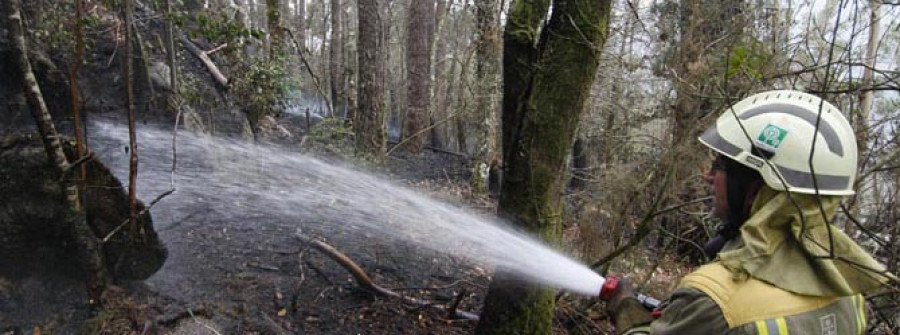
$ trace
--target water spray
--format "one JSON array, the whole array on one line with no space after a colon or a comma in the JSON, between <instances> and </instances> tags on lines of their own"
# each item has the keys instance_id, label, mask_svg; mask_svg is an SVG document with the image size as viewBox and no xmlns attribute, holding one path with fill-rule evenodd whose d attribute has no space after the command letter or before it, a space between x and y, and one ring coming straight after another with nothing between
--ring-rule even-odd
<instances>
[{"instance_id":1,"label":"water spray","mask_svg":"<svg viewBox=\"0 0 900 335\"><path fill-rule=\"evenodd\" d=\"M208 206L225 217L275 217L275 221L261 222L247 221L247 225L267 224L288 226L310 232L325 234L354 234L358 236L377 236L383 240L414 244L421 248L459 257L470 263L490 266L533 282L542 283L584 296L609 297L618 287L618 278L604 278L582 263L491 216L472 212L465 208L437 200L369 172L325 161L285 148L180 132L177 136L177 169L172 170L173 136L172 129L143 129L138 132L138 141L143 158L138 190L141 198L152 198L168 190L173 182L178 190L152 211L154 216L178 222L199 205ZM98 121L93 127L93 146L106 164L121 178L128 170L128 157L119 150L128 140L127 127ZM658 300L647 297L639 298L646 305L658 306Z\"/></svg>"}]
</instances>

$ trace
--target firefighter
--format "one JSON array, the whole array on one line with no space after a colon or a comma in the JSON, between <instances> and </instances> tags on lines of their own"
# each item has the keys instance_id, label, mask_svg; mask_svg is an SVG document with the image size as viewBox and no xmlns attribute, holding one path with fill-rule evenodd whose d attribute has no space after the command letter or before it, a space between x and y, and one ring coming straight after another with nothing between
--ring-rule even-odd
<instances>
[{"instance_id":1,"label":"firefighter","mask_svg":"<svg viewBox=\"0 0 900 335\"><path fill-rule=\"evenodd\" d=\"M843 195L852 195L857 166L857 147L853 129L839 110L816 96L796 91L778 90L753 95L732 106L699 138L700 142L714 151L717 157L704 178L712 187L714 213L724 224L718 235L704 247L715 260L683 278L674 292L652 315L639 304L628 282L624 280L606 306L620 334L763 334L772 335L825 334L862 334L865 330L866 318L863 294L895 279L885 268L844 233L831 224Z\"/></svg>"}]
</instances>

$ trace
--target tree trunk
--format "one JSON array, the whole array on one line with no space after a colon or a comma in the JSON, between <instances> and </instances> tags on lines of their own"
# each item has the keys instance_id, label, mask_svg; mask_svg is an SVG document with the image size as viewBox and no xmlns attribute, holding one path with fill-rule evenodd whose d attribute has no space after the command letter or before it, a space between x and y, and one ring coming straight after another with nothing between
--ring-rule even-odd
<instances>
[{"instance_id":1,"label":"tree trunk","mask_svg":"<svg viewBox=\"0 0 900 335\"><path fill-rule=\"evenodd\" d=\"M169 65L170 85L172 92L176 93L178 92L177 77L177 73L176 52L174 48L174 37L173 12L171 6L171 0L164 0L164 10L167 16L166 20L165 35L167 47L167 58Z\"/></svg>"},{"instance_id":2,"label":"tree trunk","mask_svg":"<svg viewBox=\"0 0 900 335\"><path fill-rule=\"evenodd\" d=\"M551 242L557 241L562 229L562 205L563 168L599 63L600 53L606 40L611 6L611 0L591 1L587 0L565 1L554 1L551 19L541 33L538 61L526 65L534 69L532 79L526 83L527 94L520 95L516 111L506 111L503 127L504 137L511 139L505 145L508 149L504 157L504 180L500 197L500 213L531 232ZM484 334L551 334L554 309L554 292L548 288L533 284L522 283L506 273L498 272L485 299L485 307L475 333ZM547 9L534 2L515 1L508 21L520 23L507 26L509 33L522 33L521 29L537 28L523 24L527 20L546 15ZM507 77L504 71L504 85L511 80L522 80L520 75ZM507 51L505 55L509 57L521 56Z\"/></svg>"},{"instance_id":3,"label":"tree trunk","mask_svg":"<svg viewBox=\"0 0 900 335\"><path fill-rule=\"evenodd\" d=\"M589 154L586 149L587 141L582 138L577 138L573 144L571 169L572 173L571 179L569 185L572 189L580 191L586 189L590 178L589 174L587 171L589 166Z\"/></svg>"},{"instance_id":4,"label":"tree trunk","mask_svg":"<svg viewBox=\"0 0 900 335\"><path fill-rule=\"evenodd\" d=\"M353 63L358 60L358 55L355 55L356 50L349 32L353 29L351 20L352 10L342 10L342 24L343 31L341 39L342 41L342 58L346 61L342 67L344 71L342 76L343 81L341 85L341 91L344 92L344 101L345 119L350 120L354 120L357 106L357 80L350 80L356 77L357 64Z\"/></svg>"},{"instance_id":5,"label":"tree trunk","mask_svg":"<svg viewBox=\"0 0 900 335\"><path fill-rule=\"evenodd\" d=\"M60 177L69 171L70 165L64 153L56 130L29 62L27 48L23 28L20 0L6 0L4 8L6 17L7 28L13 61L19 69L21 84L42 139L48 158L57 169ZM105 270L101 247L87 223L76 184L69 182L69 178L62 178L62 187L64 191L64 201L69 210L66 220L66 225L79 247L81 260L86 266L88 271L87 288L92 303L98 303L105 286Z\"/></svg>"},{"instance_id":6,"label":"tree trunk","mask_svg":"<svg viewBox=\"0 0 900 335\"><path fill-rule=\"evenodd\" d=\"M441 94L446 86L448 81L445 75L445 70L447 66L445 57L449 43L444 37L445 26L447 11L453 4L448 5L446 0L438 0L435 13L434 37L432 40L432 47L433 53L431 62L433 67L432 71L434 80L432 84L430 125L431 125L430 137L432 146L439 149L443 149L445 145L443 129L446 129L446 125L435 125L439 122L447 117L445 101L445 96Z\"/></svg>"},{"instance_id":7,"label":"tree trunk","mask_svg":"<svg viewBox=\"0 0 900 335\"><path fill-rule=\"evenodd\" d=\"M297 0L295 4L296 37L302 48L306 48L306 32L307 28L306 21L306 0Z\"/></svg>"},{"instance_id":8,"label":"tree trunk","mask_svg":"<svg viewBox=\"0 0 900 335\"><path fill-rule=\"evenodd\" d=\"M520 106L528 96L537 56L538 31L545 17L550 5L550 0L519 0L511 3L509 16L503 36L503 81L502 114L501 120L504 128L501 143L504 149L503 156L507 157L514 133L505 130L507 124L518 122L516 118L521 117L518 113Z\"/></svg>"},{"instance_id":9,"label":"tree trunk","mask_svg":"<svg viewBox=\"0 0 900 335\"><path fill-rule=\"evenodd\" d=\"M275 59L282 53L282 44L283 38L280 25L281 15L279 0L266 0L266 13L269 42L269 59Z\"/></svg>"},{"instance_id":10,"label":"tree trunk","mask_svg":"<svg viewBox=\"0 0 900 335\"><path fill-rule=\"evenodd\" d=\"M862 89L870 88L872 84L880 34L880 17L881 5L879 1L869 1L871 9L869 20L869 34L865 56L862 80ZM870 90L865 90L859 94L859 111L854 116L856 136L860 162L859 166L863 166L864 160L868 159L869 145L869 129L868 122L874 93ZM873 181L877 178L877 172L869 179L860 180L856 185L857 193L850 204L865 203L867 196L874 195L870 201L879 202L878 182ZM861 206L851 206L854 217L860 217ZM856 227L848 225L843 229L851 234L856 232Z\"/></svg>"},{"instance_id":11,"label":"tree trunk","mask_svg":"<svg viewBox=\"0 0 900 335\"><path fill-rule=\"evenodd\" d=\"M138 219L137 216L137 201L136 197L137 191L138 156L136 139L135 124L135 92L134 88L135 80L135 72L134 65L138 58L134 57L134 48L136 44L140 50L141 45L136 38L137 32L134 32L132 0L124 0L123 7L123 13L126 30L124 62L125 68L126 107L129 132L129 151L130 155L129 166L129 191L130 219L129 230L132 236L136 233Z\"/></svg>"},{"instance_id":12,"label":"tree trunk","mask_svg":"<svg viewBox=\"0 0 900 335\"><path fill-rule=\"evenodd\" d=\"M83 26L83 3L79 1L75 3L75 18L74 22L75 42L74 59L70 68L69 79L70 93L72 101L71 107L76 145L76 151L75 160L81 159L86 153L85 141L82 123L80 107L81 106L78 79L78 73L81 67L83 60L84 49ZM86 166L79 166L78 183L78 190L80 194L84 189L84 181L86 177Z\"/></svg>"},{"instance_id":13,"label":"tree trunk","mask_svg":"<svg viewBox=\"0 0 900 335\"><path fill-rule=\"evenodd\" d=\"M467 87L469 86L468 77L470 65L470 61L472 57L472 53L465 56L465 60L461 66L457 87L456 91L457 91L456 113L470 114L468 112ZM456 137L460 152L467 154L469 153L469 148L466 129L468 129L468 119L465 115L460 117L455 118L456 133Z\"/></svg>"},{"instance_id":14,"label":"tree trunk","mask_svg":"<svg viewBox=\"0 0 900 335\"><path fill-rule=\"evenodd\" d=\"M341 18L341 0L331 0L330 25L331 23L330 50L330 75L331 95L332 105L335 109L333 112L343 116L345 112L343 101L343 93L342 89L343 79L342 59Z\"/></svg>"},{"instance_id":15,"label":"tree trunk","mask_svg":"<svg viewBox=\"0 0 900 335\"><path fill-rule=\"evenodd\" d=\"M421 133L428 125L428 120L430 101L430 47L433 36L434 10L434 0L429 0L410 1L408 18L406 60L407 64L407 112L404 121L404 137L408 138L405 148L410 153L416 155L420 153L425 143L425 134Z\"/></svg>"},{"instance_id":16,"label":"tree trunk","mask_svg":"<svg viewBox=\"0 0 900 335\"><path fill-rule=\"evenodd\" d=\"M378 6L378 0L358 0L358 7L358 74L359 78L358 89L358 107L353 124L356 140L356 148L357 152L371 155L379 159L384 155L386 143L384 124L385 115L382 84L383 80L382 50L380 41L382 32L382 25L379 19Z\"/></svg>"},{"instance_id":17,"label":"tree trunk","mask_svg":"<svg viewBox=\"0 0 900 335\"><path fill-rule=\"evenodd\" d=\"M498 137L498 116L497 105L494 98L499 92L499 72L500 42L498 0L476 0L476 23L479 36L477 43L476 60L476 100L475 104L477 137L475 156L476 160L473 173L473 191L478 194L486 194L488 190L488 179L491 167L495 166Z\"/></svg>"},{"instance_id":18,"label":"tree trunk","mask_svg":"<svg viewBox=\"0 0 900 335\"><path fill-rule=\"evenodd\" d=\"M462 59L468 59L468 54L460 46L460 39L454 35L451 51L453 54L452 59L448 73L448 83L446 88L445 103L452 113L457 114L462 114L464 109L465 91L463 88L465 81L467 65L459 66L462 64L469 64ZM465 116L457 116L454 120L454 128L456 131L453 136L456 140L458 152L467 154L467 146L465 134ZM460 24L461 19L454 20L453 30L456 35L467 36L468 34L464 31L460 31L462 28ZM464 2L463 7L460 13L468 13L469 6L469 2ZM456 102L451 101L454 96L457 97ZM458 67L460 74L456 75Z\"/></svg>"}]
</instances>

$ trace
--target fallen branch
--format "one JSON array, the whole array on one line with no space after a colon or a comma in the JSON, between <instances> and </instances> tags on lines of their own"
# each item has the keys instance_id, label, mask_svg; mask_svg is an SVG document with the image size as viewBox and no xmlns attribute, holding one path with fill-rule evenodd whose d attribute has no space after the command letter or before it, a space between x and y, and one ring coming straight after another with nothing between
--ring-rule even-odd
<instances>
[{"instance_id":1,"label":"fallen branch","mask_svg":"<svg viewBox=\"0 0 900 335\"><path fill-rule=\"evenodd\" d=\"M210 55L227 47L228 45L228 43L223 43L223 44L208 51L204 52L205 54Z\"/></svg>"},{"instance_id":2,"label":"fallen branch","mask_svg":"<svg viewBox=\"0 0 900 335\"><path fill-rule=\"evenodd\" d=\"M310 238L300 233L296 233L296 237L303 242L311 245L342 266L353 276L359 286L377 295L401 299L405 302L421 306L426 306L435 308L450 312L450 317L468 320L478 320L478 315L470 312L456 310L455 306L451 307L447 307L427 301L403 295L375 284L363 269L350 258L335 248L317 239ZM457 301L454 305L458 305Z\"/></svg>"},{"instance_id":3,"label":"fallen branch","mask_svg":"<svg viewBox=\"0 0 900 335\"><path fill-rule=\"evenodd\" d=\"M427 145L422 148L435 152L442 153L463 158L468 158L468 154L453 151L439 148ZM395 145L392 148L401 143L397 141L387 140L387 144ZM433 127L429 127L429 131Z\"/></svg>"},{"instance_id":4,"label":"fallen branch","mask_svg":"<svg viewBox=\"0 0 900 335\"><path fill-rule=\"evenodd\" d=\"M183 31L178 31L179 38L188 50L200 59L204 64L217 82L225 88L228 88L228 79L218 68L208 55L216 51L220 48L226 46L224 45L209 52L203 51L192 42ZM139 10L148 16L159 17L152 9L138 0L134 1L135 8ZM174 88L175 83L172 83Z\"/></svg>"},{"instance_id":5,"label":"fallen branch","mask_svg":"<svg viewBox=\"0 0 900 335\"><path fill-rule=\"evenodd\" d=\"M62 174L59 179L60 182L63 182L68 176L72 172L78 167L81 166L88 161L94 159L95 157L93 152L89 152L85 155L83 155L64 169Z\"/></svg>"},{"instance_id":6,"label":"fallen branch","mask_svg":"<svg viewBox=\"0 0 900 335\"><path fill-rule=\"evenodd\" d=\"M426 127L411 135L406 137L400 141L395 145L386 151L385 156L390 156L391 153L413 138L414 138L428 131L463 114L461 112L456 112L443 119L433 123L427 127ZM463 157L468 157L465 155L460 153L456 155ZM431 148L433 150L440 151L434 148ZM449 151L445 153L450 153Z\"/></svg>"},{"instance_id":7,"label":"fallen branch","mask_svg":"<svg viewBox=\"0 0 900 335\"><path fill-rule=\"evenodd\" d=\"M144 215L147 212L157 203L164 198L171 194L175 192L174 188L163 193L158 196L145 208L141 211L136 214L138 216ZM131 218L126 218L121 224L116 227L101 240L101 244L108 242L111 238L127 224L131 222Z\"/></svg>"},{"instance_id":8,"label":"fallen branch","mask_svg":"<svg viewBox=\"0 0 900 335\"><path fill-rule=\"evenodd\" d=\"M222 73L209 57L207 52L203 51L198 47L183 33L178 36L179 38L188 50L200 59L217 82L224 87L228 88L228 79Z\"/></svg>"}]
</instances>

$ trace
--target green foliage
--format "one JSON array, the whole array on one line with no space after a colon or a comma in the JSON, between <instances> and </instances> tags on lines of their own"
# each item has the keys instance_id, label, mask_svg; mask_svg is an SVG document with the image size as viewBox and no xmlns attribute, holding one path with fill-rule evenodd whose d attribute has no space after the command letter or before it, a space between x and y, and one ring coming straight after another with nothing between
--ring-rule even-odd
<instances>
[{"instance_id":1,"label":"green foliage","mask_svg":"<svg viewBox=\"0 0 900 335\"><path fill-rule=\"evenodd\" d=\"M763 45L757 41L751 41L746 45L739 45L734 48L729 55L726 77L730 78L734 76L743 74L751 79L758 80L762 78L764 70L768 63L771 57L766 51Z\"/></svg>"},{"instance_id":2,"label":"green foliage","mask_svg":"<svg viewBox=\"0 0 900 335\"><path fill-rule=\"evenodd\" d=\"M352 140L354 133L351 125L344 119L336 117L328 117L311 127L307 133L306 144L313 152L326 152L338 155L345 158L350 158L354 156L353 144ZM368 157L358 157L365 160Z\"/></svg>"},{"instance_id":3,"label":"green foliage","mask_svg":"<svg viewBox=\"0 0 900 335\"><path fill-rule=\"evenodd\" d=\"M190 34L192 38L201 36L211 43L216 44L229 43L242 37L248 37L259 39L263 37L265 33L258 29L254 29L246 28L240 23L223 13L199 13L196 17L197 28ZM174 20L177 22L183 22L183 18Z\"/></svg>"},{"instance_id":4,"label":"green foliage","mask_svg":"<svg viewBox=\"0 0 900 335\"><path fill-rule=\"evenodd\" d=\"M52 50L63 50L67 49L71 50L74 39L74 29L73 25L74 11L74 7L71 3L55 2L50 3L44 3L41 8L42 12L39 18L35 18L31 21L27 23L26 31L41 44L47 46Z\"/></svg>"},{"instance_id":5,"label":"green foliage","mask_svg":"<svg viewBox=\"0 0 900 335\"><path fill-rule=\"evenodd\" d=\"M233 92L238 102L247 113L251 123L255 126L263 116L268 114L279 115L284 108L283 103L290 96L290 92L299 90L299 82L286 71L286 63L280 59L258 59L248 66L236 72L243 75L233 77L234 83Z\"/></svg>"},{"instance_id":6,"label":"green foliage","mask_svg":"<svg viewBox=\"0 0 900 335\"><path fill-rule=\"evenodd\" d=\"M354 134L352 128L342 118L330 117L324 119L309 130L309 139L319 142L335 142L340 141Z\"/></svg>"}]
</instances>

